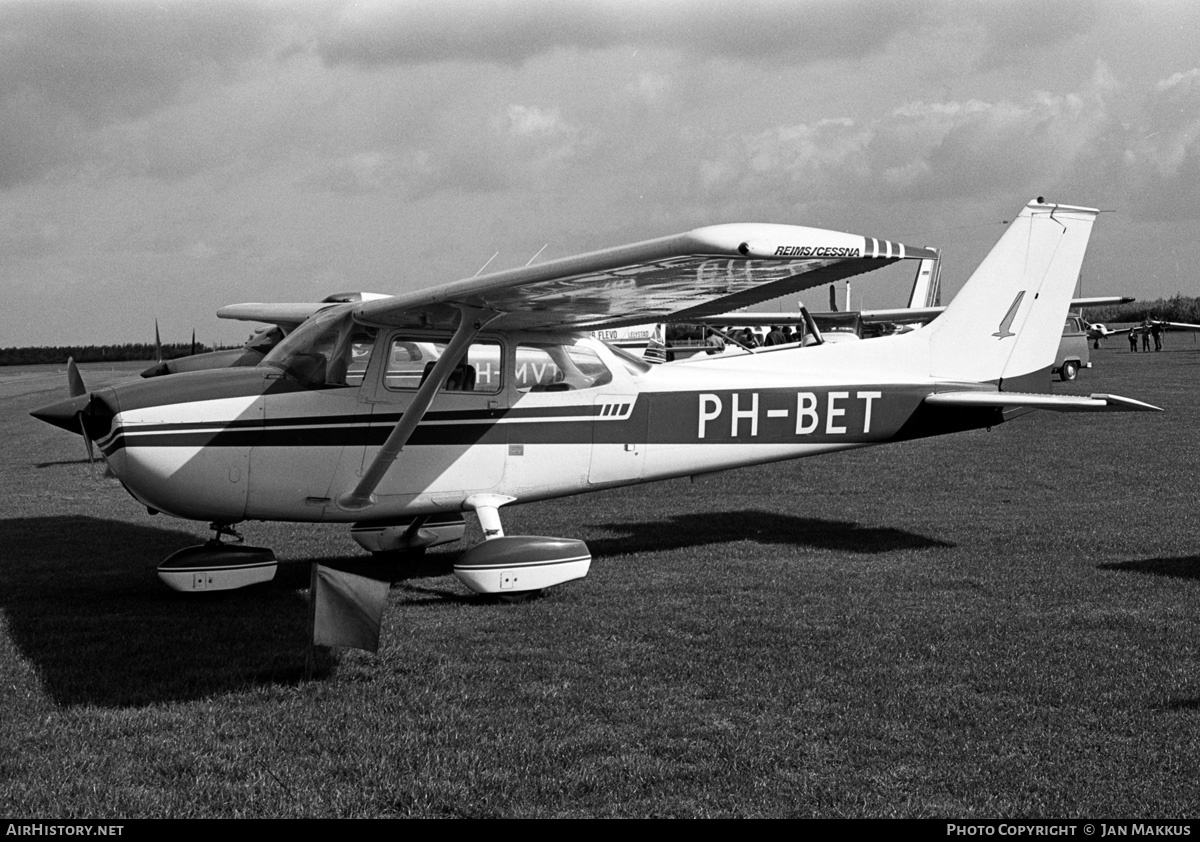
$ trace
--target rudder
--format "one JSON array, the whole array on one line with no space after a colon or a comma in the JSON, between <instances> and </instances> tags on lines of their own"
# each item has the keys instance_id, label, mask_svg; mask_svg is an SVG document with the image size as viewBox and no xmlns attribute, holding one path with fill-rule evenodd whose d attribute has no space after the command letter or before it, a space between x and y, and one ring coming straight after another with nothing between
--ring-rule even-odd
<instances>
[{"instance_id":1,"label":"rudder","mask_svg":"<svg viewBox=\"0 0 1200 842\"><path fill-rule=\"evenodd\" d=\"M926 328L930 346L931 375L938 379L996 383L1004 391L1048 391L1050 373L1062 335L1064 321L1089 240L1097 209L1047 203L1039 199L1029 203L1012 223L941 316Z\"/></svg>"}]
</instances>

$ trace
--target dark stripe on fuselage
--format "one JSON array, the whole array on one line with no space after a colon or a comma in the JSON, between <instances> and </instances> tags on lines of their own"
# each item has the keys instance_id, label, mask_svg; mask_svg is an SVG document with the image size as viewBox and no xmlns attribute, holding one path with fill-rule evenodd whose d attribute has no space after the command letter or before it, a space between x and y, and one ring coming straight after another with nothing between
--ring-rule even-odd
<instances>
[{"instance_id":1,"label":"dark stripe on fuselage","mask_svg":"<svg viewBox=\"0 0 1200 842\"><path fill-rule=\"evenodd\" d=\"M259 419L251 418L195 422L140 424L136 428L138 433L179 431L184 428L190 431L207 431L222 432L239 429L294 428L388 424L394 426L405 413L399 412L363 413L299 416ZM447 422L474 423L492 423L501 419L525 419L590 418L600 416L603 407L590 405L555 406L556 407L431 411L426 414L423 423Z\"/></svg>"},{"instance_id":2,"label":"dark stripe on fuselage","mask_svg":"<svg viewBox=\"0 0 1200 842\"><path fill-rule=\"evenodd\" d=\"M638 397L628 418L600 417L604 404L525 408L435 411L428 413L409 441L408 446L467 446L475 444L740 444L867 443L920 437L996 425L1004 419L998 410L922 406L929 386L866 386L836 388L733 390L645 393ZM402 413L389 413L272 419L264 423L243 420L120 427L103 449L108 456L125 447L292 447L379 446L385 441Z\"/></svg>"}]
</instances>

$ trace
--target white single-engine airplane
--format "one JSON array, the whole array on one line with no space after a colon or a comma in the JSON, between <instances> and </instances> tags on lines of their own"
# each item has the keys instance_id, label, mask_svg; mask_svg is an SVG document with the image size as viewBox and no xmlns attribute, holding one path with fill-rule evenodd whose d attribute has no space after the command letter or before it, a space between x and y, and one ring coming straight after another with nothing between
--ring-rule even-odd
<instances>
[{"instance_id":1,"label":"white single-engine airplane","mask_svg":"<svg viewBox=\"0 0 1200 842\"><path fill-rule=\"evenodd\" d=\"M702 318L858 274L900 259L929 259L933 252L861 236L796 226L753 224L721 225L380 299L335 305L306 320L255 367L236 367L137 381L78 395L34 412L36 417L92 439L129 492L151 511L212 522L214 541L178 552L159 569L165 581L179 589L235 588L275 574L272 552L219 541L243 520L350 522L360 543L377 552L410 550L461 537L462 513L475 511L487 540L460 555L454 570L473 591L505 595L532 592L586 575L591 555L581 540L504 535L499 511L504 505L997 425L1027 411L1155 410L1147 404L1111 395L1073 396L1045 394L1066 312L1097 210L1038 201L1024 208L943 314L922 330L849 345L783 349L655 367L585 335L588 330Z\"/></svg>"}]
</instances>

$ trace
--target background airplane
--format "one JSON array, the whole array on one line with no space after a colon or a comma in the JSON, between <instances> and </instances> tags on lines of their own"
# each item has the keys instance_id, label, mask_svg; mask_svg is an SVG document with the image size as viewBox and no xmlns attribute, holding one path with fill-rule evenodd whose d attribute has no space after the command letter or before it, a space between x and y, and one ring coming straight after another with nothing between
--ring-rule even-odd
<instances>
[{"instance_id":1,"label":"background airplane","mask_svg":"<svg viewBox=\"0 0 1200 842\"><path fill-rule=\"evenodd\" d=\"M191 371L256 365L288 334L313 315L335 304L371 300L389 297L383 294L364 292L347 292L328 296L319 302L306 303L256 304L235 305L218 310L217 317L263 322L267 324L256 329L241 348L226 349L163 360L156 322L156 346L159 350L157 363L142 371L141 376L146 378Z\"/></svg>"}]
</instances>

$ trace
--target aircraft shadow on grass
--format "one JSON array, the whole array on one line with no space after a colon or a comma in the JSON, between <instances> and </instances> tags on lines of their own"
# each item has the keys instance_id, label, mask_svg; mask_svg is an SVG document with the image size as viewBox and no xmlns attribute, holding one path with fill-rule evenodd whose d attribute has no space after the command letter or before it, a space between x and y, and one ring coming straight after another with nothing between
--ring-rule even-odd
<instances>
[{"instance_id":1,"label":"aircraft shadow on grass","mask_svg":"<svg viewBox=\"0 0 1200 842\"><path fill-rule=\"evenodd\" d=\"M172 552L197 542L194 534L167 528L154 528L88 517L58 516L0 520L0 545L5 546L5 559L0 565L0 605L11 642L37 670L47 693L58 703L124 707L200 697L261 684L291 683L303 679L308 651L310 612L306 590L312 560L394 581L449 573L454 556L436 557L384 568L365 556L281 562L274 582L246 589L207 594L171 592L158 579L153 567ZM316 649L314 676L327 675L336 661L328 650Z\"/></svg>"},{"instance_id":2,"label":"aircraft shadow on grass","mask_svg":"<svg viewBox=\"0 0 1200 842\"><path fill-rule=\"evenodd\" d=\"M442 604L478 598L413 580L450 574L457 552L440 551L415 560L380 562L361 555L282 561L274 582L250 588L209 594L182 594L169 590L158 580L153 567L172 553L197 541L194 533L81 516L52 516L0 520L0 544L7 550L0 571L0 605L11 642L36 669L47 693L59 704L126 707L197 698L263 684L293 683L303 678L308 651L310 612L306 590L313 561L405 585L406 602ZM749 539L760 543L864 553L954 546L897 529L865 527L849 522L793 517L768 511L682 514L664 521L604 525L620 537L590 539L592 552L599 557L677 549ZM314 674L319 677L331 672L336 659L327 650L317 649Z\"/></svg>"},{"instance_id":3,"label":"aircraft shadow on grass","mask_svg":"<svg viewBox=\"0 0 1200 842\"><path fill-rule=\"evenodd\" d=\"M1159 557L1146 559L1098 564L1096 569L1103 570L1137 573L1200 581L1200 555L1170 558ZM1155 706L1158 711L1170 712L1200 710L1200 698L1194 697L1173 698Z\"/></svg>"},{"instance_id":4,"label":"aircraft shadow on grass","mask_svg":"<svg viewBox=\"0 0 1200 842\"><path fill-rule=\"evenodd\" d=\"M766 545L781 545L799 549L830 550L858 554L870 554L890 551L955 547L952 543L889 527L865 527L854 522L800 517L765 511L745 511L685 513L664 520L593 525L617 533L617 537L591 538L587 542L594 556L600 556L673 550L747 540Z\"/></svg>"},{"instance_id":5,"label":"aircraft shadow on grass","mask_svg":"<svg viewBox=\"0 0 1200 842\"><path fill-rule=\"evenodd\" d=\"M1161 557L1099 564L1096 569L1103 570L1138 573L1194 580L1200 580L1200 555L1170 558Z\"/></svg>"}]
</instances>

